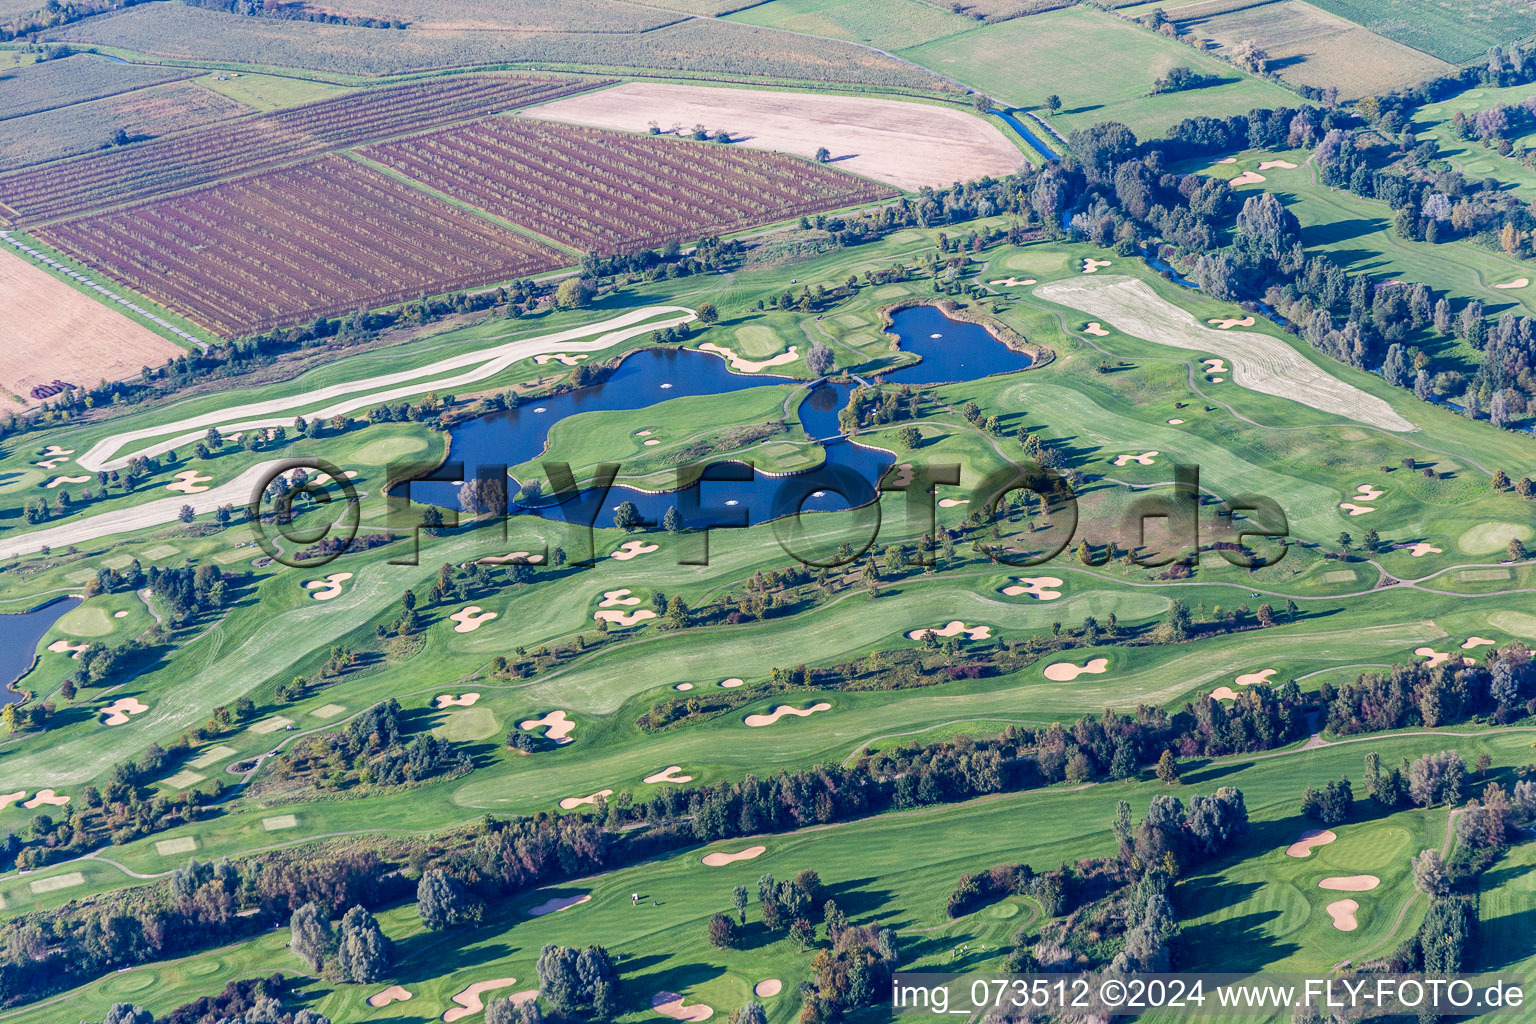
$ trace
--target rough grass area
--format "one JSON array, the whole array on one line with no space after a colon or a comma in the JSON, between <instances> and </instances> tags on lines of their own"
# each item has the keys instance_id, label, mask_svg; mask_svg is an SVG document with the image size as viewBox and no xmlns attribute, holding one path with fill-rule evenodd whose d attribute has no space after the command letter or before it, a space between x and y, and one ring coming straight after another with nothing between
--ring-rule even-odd
<instances>
[{"instance_id":1,"label":"rough grass area","mask_svg":"<svg viewBox=\"0 0 1536 1024\"><path fill-rule=\"evenodd\" d=\"M944 11L921 0L882 0L874 4L861 0L771 0L731 16L730 20L871 44L890 50L914 46L975 27L973 19Z\"/></svg>"},{"instance_id":2,"label":"rough grass area","mask_svg":"<svg viewBox=\"0 0 1536 1024\"><path fill-rule=\"evenodd\" d=\"M1536 28L1532 23L1530 5L1526 0L1322 0L1315 0L1318 6L1410 46L1455 64L1467 64L1483 58L1492 45L1507 45L1531 37Z\"/></svg>"}]
</instances>

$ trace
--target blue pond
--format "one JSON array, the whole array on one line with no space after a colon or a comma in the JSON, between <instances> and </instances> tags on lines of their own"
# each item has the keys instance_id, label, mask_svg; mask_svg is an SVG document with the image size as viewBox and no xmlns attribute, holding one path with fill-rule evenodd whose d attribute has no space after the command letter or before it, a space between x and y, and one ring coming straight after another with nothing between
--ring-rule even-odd
<instances>
[{"instance_id":1,"label":"blue pond","mask_svg":"<svg viewBox=\"0 0 1536 1024\"><path fill-rule=\"evenodd\" d=\"M80 603L79 598L59 598L24 614L0 614L0 704L9 703L20 699L20 695L10 688L10 684L19 679L32 665L38 643L56 621Z\"/></svg>"},{"instance_id":2,"label":"blue pond","mask_svg":"<svg viewBox=\"0 0 1536 1024\"><path fill-rule=\"evenodd\" d=\"M755 473L748 480L744 466L729 464L712 467L694 487L700 511L692 515L681 492L651 493L615 485L609 497L614 505L625 499L633 502L647 521L659 522L669 507L678 506L686 526L719 521L722 515L739 517L743 524L759 523L799 511L838 511L872 502L877 482L894 461L891 454L842 439L837 418L848 399L849 387L829 381L814 384L799 409L806 435L823 441L827 461L815 470L778 478ZM674 398L720 394L794 382L781 376L733 374L719 357L691 350L647 349L632 354L602 383L467 422L451 429L452 461L463 464L468 476L480 465L515 465L540 456L554 422L580 412L642 409ZM934 306L920 306L895 313L891 329L903 350L920 355L921 362L883 375L886 381L917 386L965 381L1028 368L1031 359L1002 345L984 327L950 318ZM411 498L456 509L456 482L421 481L411 484ZM548 499L537 505L514 504L513 512L563 520L563 509Z\"/></svg>"}]
</instances>

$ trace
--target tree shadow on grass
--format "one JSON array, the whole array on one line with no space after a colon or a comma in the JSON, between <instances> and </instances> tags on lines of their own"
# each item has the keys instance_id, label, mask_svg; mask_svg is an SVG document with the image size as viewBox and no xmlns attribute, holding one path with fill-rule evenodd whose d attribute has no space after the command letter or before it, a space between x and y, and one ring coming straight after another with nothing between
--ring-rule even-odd
<instances>
[{"instance_id":1,"label":"tree shadow on grass","mask_svg":"<svg viewBox=\"0 0 1536 1024\"><path fill-rule=\"evenodd\" d=\"M425 932L396 942L396 965L393 969L393 976L397 982L407 985L434 980L446 974L484 966L507 959L520 949L505 943L473 944L481 929L463 928L444 933Z\"/></svg>"}]
</instances>

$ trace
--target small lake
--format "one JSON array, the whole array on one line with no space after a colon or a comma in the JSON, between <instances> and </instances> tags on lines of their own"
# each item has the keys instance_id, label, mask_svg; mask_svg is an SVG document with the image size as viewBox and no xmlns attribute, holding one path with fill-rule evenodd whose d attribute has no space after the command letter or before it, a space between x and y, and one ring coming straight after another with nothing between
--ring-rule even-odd
<instances>
[{"instance_id":1,"label":"small lake","mask_svg":"<svg viewBox=\"0 0 1536 1024\"><path fill-rule=\"evenodd\" d=\"M81 603L79 598L61 597L28 612L19 614L0 614L0 704L10 703L20 699L20 695L9 687L29 670L33 663L38 643L56 621Z\"/></svg>"}]
</instances>

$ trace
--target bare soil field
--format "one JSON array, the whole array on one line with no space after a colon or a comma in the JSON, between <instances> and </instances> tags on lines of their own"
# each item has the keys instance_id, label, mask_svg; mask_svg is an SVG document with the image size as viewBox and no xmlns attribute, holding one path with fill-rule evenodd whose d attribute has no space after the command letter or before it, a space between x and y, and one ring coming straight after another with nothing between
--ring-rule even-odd
<instances>
[{"instance_id":1,"label":"bare soil field","mask_svg":"<svg viewBox=\"0 0 1536 1024\"><path fill-rule=\"evenodd\" d=\"M529 108L526 116L641 133L654 120L664 132L678 125L687 133L696 124L730 132L738 145L813 158L821 146L831 150L834 166L912 191L924 185L940 186L989 174L996 176L1014 172L1024 158L997 128L967 112L928 104L816 94L644 83L626 84Z\"/></svg>"},{"instance_id":2,"label":"bare soil field","mask_svg":"<svg viewBox=\"0 0 1536 1024\"><path fill-rule=\"evenodd\" d=\"M1407 86L1452 72L1454 66L1431 55L1409 47L1300 0L1287 0L1230 11L1230 0L1213 0L1176 8L1169 15L1181 32L1211 40L1217 53L1233 49L1244 40L1252 40L1269 52L1280 77L1289 84L1338 88L1344 100Z\"/></svg>"},{"instance_id":3,"label":"bare soil field","mask_svg":"<svg viewBox=\"0 0 1536 1024\"><path fill-rule=\"evenodd\" d=\"M56 279L20 257L0 249L0 306L8 310L0 329L0 409L11 411L41 403L29 396L31 389L58 380L81 386L132 376L145 365L156 366L182 353L184 349Z\"/></svg>"}]
</instances>

